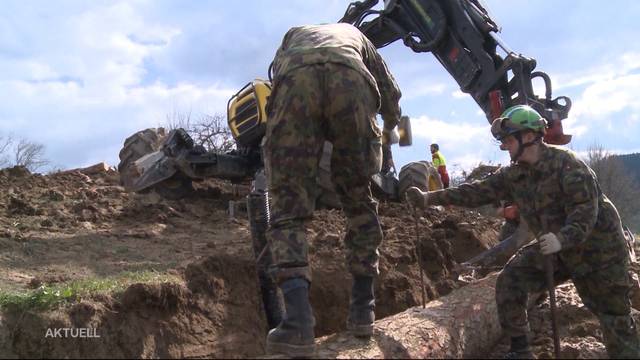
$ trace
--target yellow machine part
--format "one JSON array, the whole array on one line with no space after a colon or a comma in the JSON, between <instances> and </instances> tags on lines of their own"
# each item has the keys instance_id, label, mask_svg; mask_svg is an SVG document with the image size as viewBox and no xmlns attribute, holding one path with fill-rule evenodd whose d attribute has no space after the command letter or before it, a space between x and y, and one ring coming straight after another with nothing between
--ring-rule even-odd
<instances>
[{"instance_id":1,"label":"yellow machine part","mask_svg":"<svg viewBox=\"0 0 640 360\"><path fill-rule=\"evenodd\" d=\"M428 166L428 189L429 191L433 191L440 190L444 188L442 181L436 167L431 163L429 163Z\"/></svg>"},{"instance_id":2,"label":"yellow machine part","mask_svg":"<svg viewBox=\"0 0 640 360\"><path fill-rule=\"evenodd\" d=\"M264 134L267 119L266 108L267 99L271 92L271 82L260 79L256 79L246 85L228 101L227 116L228 124L234 138L239 143L246 146L255 145L261 139Z\"/></svg>"},{"instance_id":3,"label":"yellow machine part","mask_svg":"<svg viewBox=\"0 0 640 360\"><path fill-rule=\"evenodd\" d=\"M429 176L428 185L429 192L430 191L440 190L442 189L442 185L440 181L433 176Z\"/></svg>"}]
</instances>

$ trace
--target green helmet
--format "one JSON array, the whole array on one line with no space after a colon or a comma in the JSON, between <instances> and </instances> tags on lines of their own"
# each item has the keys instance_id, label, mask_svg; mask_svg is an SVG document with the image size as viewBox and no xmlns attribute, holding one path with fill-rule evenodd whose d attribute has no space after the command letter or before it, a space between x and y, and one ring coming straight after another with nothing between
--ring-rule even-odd
<instances>
[{"instance_id":1,"label":"green helmet","mask_svg":"<svg viewBox=\"0 0 640 360\"><path fill-rule=\"evenodd\" d=\"M538 112L528 105L517 105L509 108L502 113L501 117L495 119L492 124L491 129L492 134L497 140L501 140L510 135L526 130L543 133L547 125L546 121Z\"/></svg>"}]
</instances>

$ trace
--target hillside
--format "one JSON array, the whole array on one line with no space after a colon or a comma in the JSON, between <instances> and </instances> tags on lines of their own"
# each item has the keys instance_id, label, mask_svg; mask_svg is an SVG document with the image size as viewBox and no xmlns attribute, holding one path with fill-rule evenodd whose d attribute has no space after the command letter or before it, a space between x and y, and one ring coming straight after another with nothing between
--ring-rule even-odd
<instances>
[{"instance_id":1,"label":"hillside","mask_svg":"<svg viewBox=\"0 0 640 360\"><path fill-rule=\"evenodd\" d=\"M640 184L640 153L631 153L633 154L616 155L623 163L625 167L634 177Z\"/></svg>"}]
</instances>

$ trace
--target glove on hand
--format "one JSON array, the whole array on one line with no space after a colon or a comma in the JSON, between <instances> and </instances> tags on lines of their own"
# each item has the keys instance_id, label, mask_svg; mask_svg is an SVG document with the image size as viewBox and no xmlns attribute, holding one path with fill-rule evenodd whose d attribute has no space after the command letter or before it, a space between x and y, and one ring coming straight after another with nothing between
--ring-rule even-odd
<instances>
[{"instance_id":1,"label":"glove on hand","mask_svg":"<svg viewBox=\"0 0 640 360\"><path fill-rule=\"evenodd\" d=\"M540 247L541 253L544 255L548 255L556 253L561 250L561 244L558 238L555 234L550 232L541 236L538 240Z\"/></svg>"},{"instance_id":2,"label":"glove on hand","mask_svg":"<svg viewBox=\"0 0 640 360\"><path fill-rule=\"evenodd\" d=\"M416 208L424 209L424 208L428 207L428 192L422 192L419 188L415 187L410 187L405 193L405 197L407 202L412 206Z\"/></svg>"},{"instance_id":3,"label":"glove on hand","mask_svg":"<svg viewBox=\"0 0 640 360\"><path fill-rule=\"evenodd\" d=\"M399 141L399 135L396 129L395 128L390 130L385 128L384 127L382 134L382 144L389 145L397 144Z\"/></svg>"}]
</instances>

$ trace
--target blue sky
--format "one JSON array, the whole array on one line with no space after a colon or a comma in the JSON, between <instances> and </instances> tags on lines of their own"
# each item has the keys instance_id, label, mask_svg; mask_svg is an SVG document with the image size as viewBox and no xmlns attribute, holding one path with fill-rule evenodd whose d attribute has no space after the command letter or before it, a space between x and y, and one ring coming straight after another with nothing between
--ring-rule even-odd
<instances>
[{"instance_id":1,"label":"blue sky","mask_svg":"<svg viewBox=\"0 0 640 360\"><path fill-rule=\"evenodd\" d=\"M55 168L75 168L103 161L117 166L119 151L125 138L137 130L163 125L170 113L224 114L228 97L253 78L264 78L275 51L288 27L304 24L334 22L342 16L349 2L325 0L249 1L157 0L105 1L19 1L3 0L0 16L0 135L28 138L46 145L46 154ZM554 96L565 95L573 100L573 109L564 124L565 132L575 135L570 147L581 152L596 142L615 153L640 152L640 120L640 2L636 0L589 1L513 0L486 0L487 5L502 29L501 37L515 51L536 59L540 69L552 76ZM414 145L407 148L393 147L398 168L407 162L428 158L428 144L439 143L452 171L470 168L480 162L507 163L508 158L490 137L488 123L473 100L459 91L456 83L430 54L416 54L398 42L380 50L403 91L402 109L413 121Z\"/></svg>"}]
</instances>

